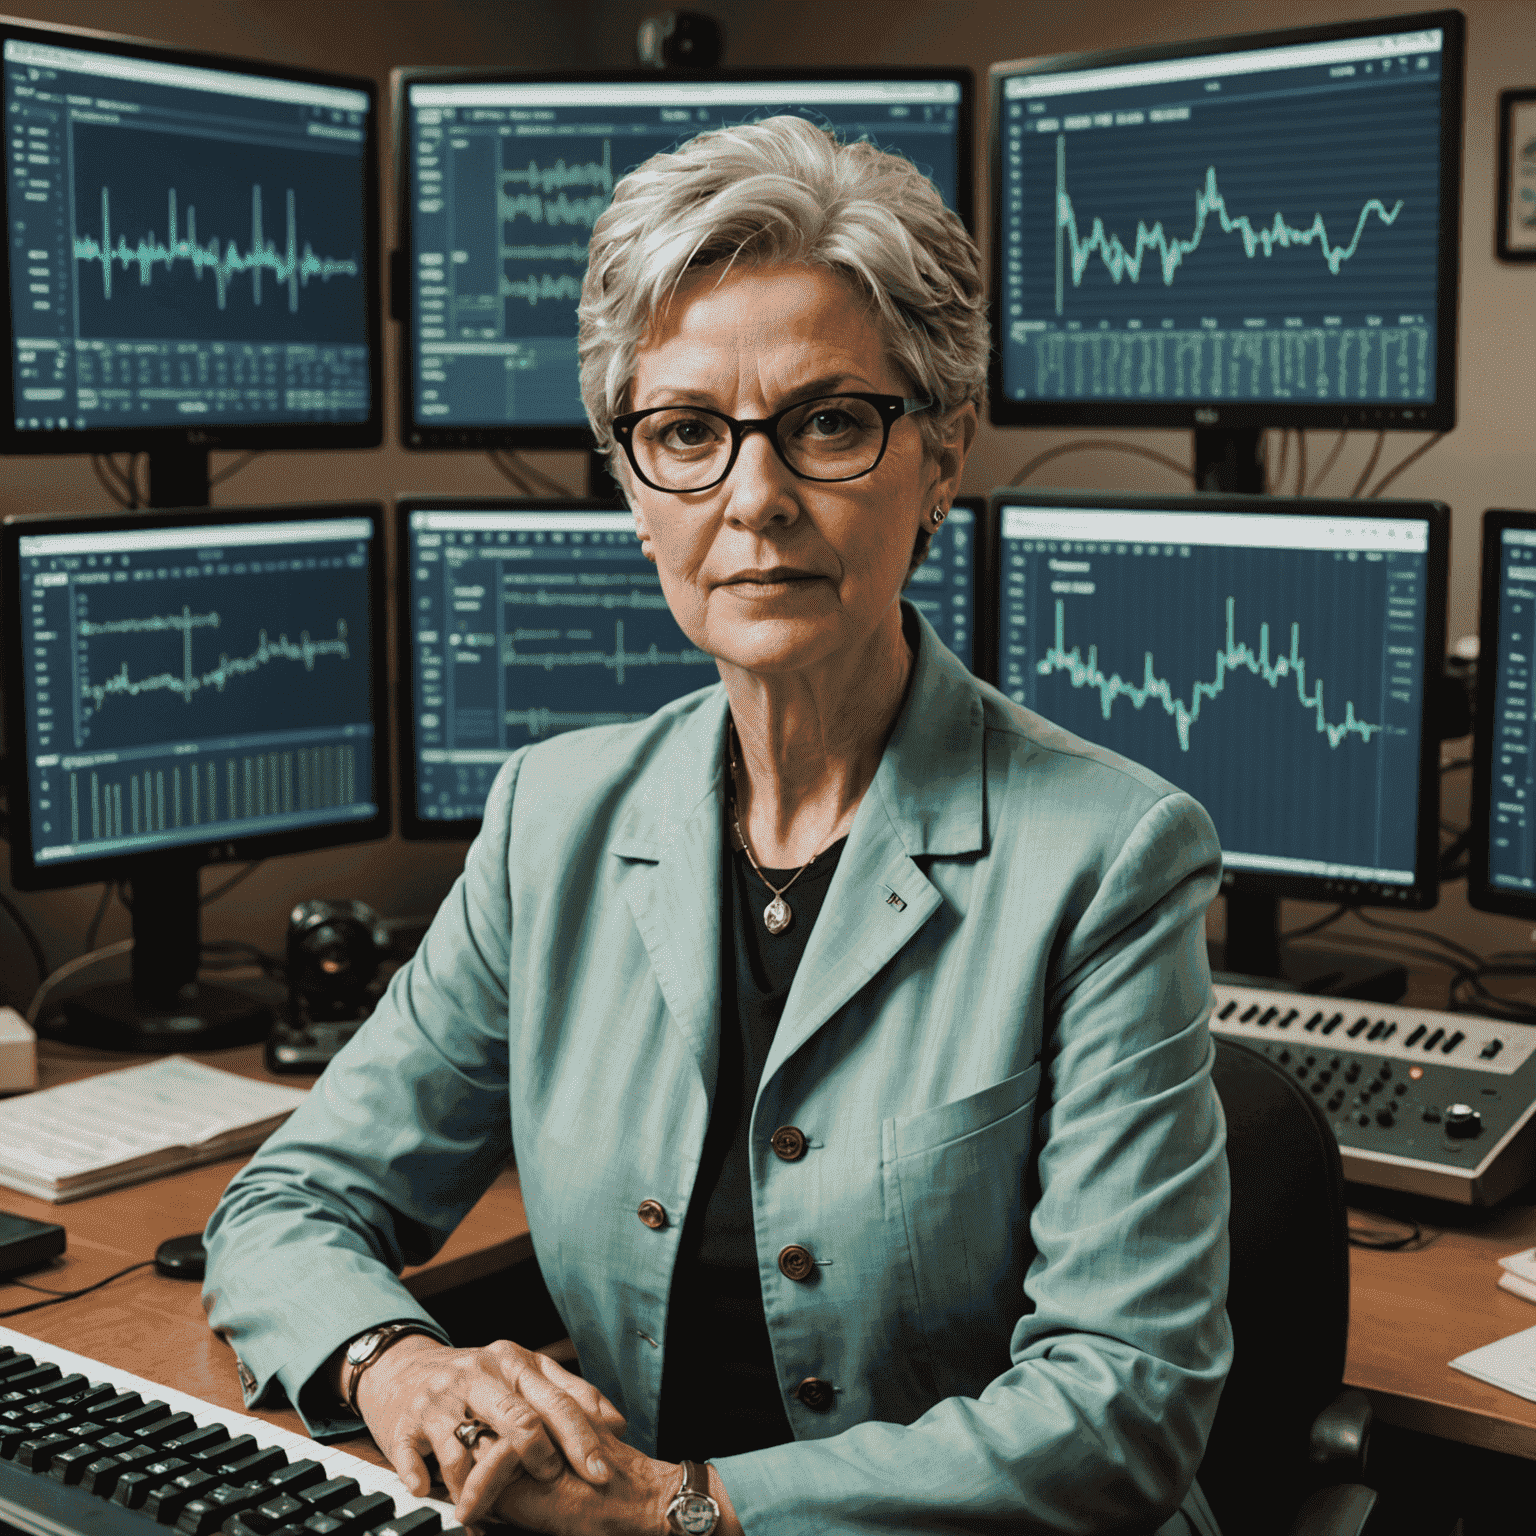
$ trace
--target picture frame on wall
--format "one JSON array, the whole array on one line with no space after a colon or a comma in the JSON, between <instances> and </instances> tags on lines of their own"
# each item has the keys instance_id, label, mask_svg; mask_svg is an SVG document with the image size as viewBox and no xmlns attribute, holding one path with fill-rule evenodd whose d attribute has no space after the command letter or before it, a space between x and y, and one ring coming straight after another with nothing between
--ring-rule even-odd
<instances>
[{"instance_id":1,"label":"picture frame on wall","mask_svg":"<svg viewBox=\"0 0 1536 1536\"><path fill-rule=\"evenodd\" d=\"M1536 87L1503 91L1500 95L1499 190L1496 208L1497 256L1502 260L1516 262L1536 262Z\"/></svg>"}]
</instances>

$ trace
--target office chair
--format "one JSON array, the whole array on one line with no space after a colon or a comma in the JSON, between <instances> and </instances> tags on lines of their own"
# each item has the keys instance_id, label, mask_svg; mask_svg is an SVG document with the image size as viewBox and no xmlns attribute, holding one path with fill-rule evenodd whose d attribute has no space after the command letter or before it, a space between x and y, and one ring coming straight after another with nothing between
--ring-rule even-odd
<instances>
[{"instance_id":1,"label":"office chair","mask_svg":"<svg viewBox=\"0 0 1536 1536\"><path fill-rule=\"evenodd\" d=\"M1342 1166L1336 1138L1314 1099L1271 1059L1234 1042L1218 1039L1213 1077L1226 1116L1232 1193L1229 1313L1236 1343L1233 1362L1198 1479L1226 1536L1359 1536L1376 1502L1376 1493L1362 1483L1372 1409L1362 1392L1343 1390L1349 1295L1349 1268Z\"/></svg>"}]
</instances>

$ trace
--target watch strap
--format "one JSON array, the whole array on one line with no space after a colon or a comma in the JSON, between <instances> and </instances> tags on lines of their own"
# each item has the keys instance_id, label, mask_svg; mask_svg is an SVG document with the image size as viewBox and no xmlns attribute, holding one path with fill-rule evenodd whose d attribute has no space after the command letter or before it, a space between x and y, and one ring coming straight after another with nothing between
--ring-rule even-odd
<instances>
[{"instance_id":1,"label":"watch strap","mask_svg":"<svg viewBox=\"0 0 1536 1536\"><path fill-rule=\"evenodd\" d=\"M683 1475L681 1485L666 1512L668 1529L680 1536L706 1536L716 1528L720 1518L719 1504L709 1493L708 1463L684 1460L681 1465Z\"/></svg>"},{"instance_id":2,"label":"watch strap","mask_svg":"<svg viewBox=\"0 0 1536 1536\"><path fill-rule=\"evenodd\" d=\"M350 1370L345 1383L344 1394L347 1407L355 1417L361 1418L357 1403L357 1390L362 1376L385 1352L402 1338L412 1334L421 1334L437 1338L432 1329L417 1321L398 1321L385 1324L356 1337L345 1347ZM350 1357L356 1346L365 1341L368 1345L367 1352L354 1362Z\"/></svg>"}]
</instances>

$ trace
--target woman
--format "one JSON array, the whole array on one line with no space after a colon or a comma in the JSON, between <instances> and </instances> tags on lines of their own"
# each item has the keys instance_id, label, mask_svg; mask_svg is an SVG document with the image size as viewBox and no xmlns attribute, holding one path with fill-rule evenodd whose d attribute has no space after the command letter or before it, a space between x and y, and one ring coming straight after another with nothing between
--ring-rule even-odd
<instances>
[{"instance_id":1,"label":"woman","mask_svg":"<svg viewBox=\"0 0 1536 1536\"><path fill-rule=\"evenodd\" d=\"M369 1427L410 1487L424 1489L431 1454L466 1521L491 1513L546 1532L940 1528L1214 1531L1192 1482L1230 1356L1224 1311L1226 1190L1220 1115L1211 1086L1202 918L1220 869L1213 829L1196 804L1144 770L1064 734L973 679L899 595L958 490L983 391L986 343L976 249L925 179L905 162L786 118L704 136L626 177L594 231L581 315L584 395L678 624L717 659L722 682L633 725L564 735L514 755L498 778L464 872L415 958L306 1104L231 1186L209 1227L209 1318L238 1350L251 1403L278 1381L317 1430ZM451 1351L395 1276L441 1243L514 1147L538 1262L579 1353L583 1380L513 1345Z\"/></svg>"}]
</instances>

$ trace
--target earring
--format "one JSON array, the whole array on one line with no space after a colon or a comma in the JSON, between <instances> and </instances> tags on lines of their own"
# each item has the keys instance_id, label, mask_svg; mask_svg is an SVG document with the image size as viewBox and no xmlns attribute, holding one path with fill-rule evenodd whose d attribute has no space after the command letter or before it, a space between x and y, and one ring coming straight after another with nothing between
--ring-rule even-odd
<instances>
[{"instance_id":1,"label":"earring","mask_svg":"<svg viewBox=\"0 0 1536 1536\"><path fill-rule=\"evenodd\" d=\"M932 513L932 520L935 530L939 527L947 517L947 509L941 504L935 506Z\"/></svg>"}]
</instances>

